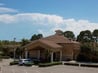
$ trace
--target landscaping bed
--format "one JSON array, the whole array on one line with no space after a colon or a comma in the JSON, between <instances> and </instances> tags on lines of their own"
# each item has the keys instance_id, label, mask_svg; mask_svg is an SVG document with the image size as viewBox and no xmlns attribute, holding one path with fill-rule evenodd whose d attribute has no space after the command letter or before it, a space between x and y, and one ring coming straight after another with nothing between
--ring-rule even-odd
<instances>
[{"instance_id":1,"label":"landscaping bed","mask_svg":"<svg viewBox=\"0 0 98 73\"><path fill-rule=\"evenodd\" d=\"M90 64L86 63L88 64L84 63L86 64L81 64L81 66L86 67L98 67L98 63L88 63Z\"/></svg>"},{"instance_id":2,"label":"landscaping bed","mask_svg":"<svg viewBox=\"0 0 98 73\"><path fill-rule=\"evenodd\" d=\"M75 66L88 67L98 67L98 63L78 63L80 62L73 63L69 62L65 62L64 65L68 65Z\"/></svg>"},{"instance_id":3,"label":"landscaping bed","mask_svg":"<svg viewBox=\"0 0 98 73\"><path fill-rule=\"evenodd\" d=\"M17 65L19 61L17 60L10 62L9 66L10 65Z\"/></svg>"},{"instance_id":4,"label":"landscaping bed","mask_svg":"<svg viewBox=\"0 0 98 73\"><path fill-rule=\"evenodd\" d=\"M77 63L64 63L64 65L70 65L75 66L79 66L79 64Z\"/></svg>"},{"instance_id":5,"label":"landscaping bed","mask_svg":"<svg viewBox=\"0 0 98 73\"><path fill-rule=\"evenodd\" d=\"M11 57L7 56L0 56L0 59L9 59Z\"/></svg>"},{"instance_id":6,"label":"landscaping bed","mask_svg":"<svg viewBox=\"0 0 98 73\"><path fill-rule=\"evenodd\" d=\"M31 66L35 64L32 62L27 62L29 63L25 63L24 66Z\"/></svg>"},{"instance_id":7,"label":"landscaping bed","mask_svg":"<svg viewBox=\"0 0 98 73\"><path fill-rule=\"evenodd\" d=\"M54 62L50 63L51 62L47 63L39 63L39 65L37 66L42 67L46 67L56 65L61 65L63 63L61 62Z\"/></svg>"}]
</instances>

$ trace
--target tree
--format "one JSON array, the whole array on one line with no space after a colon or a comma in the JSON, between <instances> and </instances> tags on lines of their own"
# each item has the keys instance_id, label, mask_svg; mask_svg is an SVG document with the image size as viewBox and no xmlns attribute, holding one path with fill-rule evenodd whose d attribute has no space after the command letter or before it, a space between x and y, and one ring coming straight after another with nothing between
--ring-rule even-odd
<instances>
[{"instance_id":1,"label":"tree","mask_svg":"<svg viewBox=\"0 0 98 73\"><path fill-rule=\"evenodd\" d=\"M17 47L15 51L16 57L17 58L18 58L22 57L23 49L22 49L18 47Z\"/></svg>"},{"instance_id":2,"label":"tree","mask_svg":"<svg viewBox=\"0 0 98 73\"><path fill-rule=\"evenodd\" d=\"M37 35L38 39L42 38L44 36L41 34L39 34Z\"/></svg>"},{"instance_id":3,"label":"tree","mask_svg":"<svg viewBox=\"0 0 98 73\"><path fill-rule=\"evenodd\" d=\"M3 40L2 43L4 45L9 45L10 41L6 40Z\"/></svg>"},{"instance_id":4,"label":"tree","mask_svg":"<svg viewBox=\"0 0 98 73\"><path fill-rule=\"evenodd\" d=\"M93 36L93 40L97 42L98 42L98 29L95 29L92 34Z\"/></svg>"},{"instance_id":5,"label":"tree","mask_svg":"<svg viewBox=\"0 0 98 73\"><path fill-rule=\"evenodd\" d=\"M41 34L34 34L31 38L30 40L32 41L42 38L44 36Z\"/></svg>"},{"instance_id":6,"label":"tree","mask_svg":"<svg viewBox=\"0 0 98 73\"><path fill-rule=\"evenodd\" d=\"M77 37L77 41L84 43L82 42L88 42L92 41L92 35L91 31L87 30L83 31L81 31L79 35Z\"/></svg>"},{"instance_id":7,"label":"tree","mask_svg":"<svg viewBox=\"0 0 98 73\"><path fill-rule=\"evenodd\" d=\"M94 42L96 41L97 43L98 39L97 36L98 38L98 30L94 30L92 34L91 31L87 30L84 31L81 31L79 35L77 37L77 41L81 42L81 46L82 44L81 49L78 59L79 57L80 60L87 61L98 62L98 58L97 57L98 55L97 52L98 54L97 49L98 48L96 44L98 44ZM95 45L96 45L96 46L95 47Z\"/></svg>"},{"instance_id":8,"label":"tree","mask_svg":"<svg viewBox=\"0 0 98 73\"><path fill-rule=\"evenodd\" d=\"M2 47L2 51L4 56L9 56L9 52L10 48L8 47Z\"/></svg>"},{"instance_id":9,"label":"tree","mask_svg":"<svg viewBox=\"0 0 98 73\"><path fill-rule=\"evenodd\" d=\"M74 33L71 31L65 31L64 34L65 37L74 39L75 37Z\"/></svg>"},{"instance_id":10,"label":"tree","mask_svg":"<svg viewBox=\"0 0 98 73\"><path fill-rule=\"evenodd\" d=\"M21 41L21 46L23 46L29 43L30 41L28 39L24 39L24 37Z\"/></svg>"},{"instance_id":11,"label":"tree","mask_svg":"<svg viewBox=\"0 0 98 73\"><path fill-rule=\"evenodd\" d=\"M77 58L78 61L85 62L91 62L92 60L92 55L91 57L92 53L92 52L91 48L92 49L89 45L85 44L82 44L80 47L80 52Z\"/></svg>"}]
</instances>

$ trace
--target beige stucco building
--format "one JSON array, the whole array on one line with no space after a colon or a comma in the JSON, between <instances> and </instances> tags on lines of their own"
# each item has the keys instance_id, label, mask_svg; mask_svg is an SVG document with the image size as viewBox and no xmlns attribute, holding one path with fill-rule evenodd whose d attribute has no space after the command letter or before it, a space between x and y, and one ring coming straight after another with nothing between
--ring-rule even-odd
<instances>
[{"instance_id":1,"label":"beige stucco building","mask_svg":"<svg viewBox=\"0 0 98 73\"><path fill-rule=\"evenodd\" d=\"M38 40L32 41L31 43L24 46L25 48L25 57L27 58L28 57L33 58L40 59L44 61L48 61L47 60L52 62L55 61L59 61L74 60L72 59L76 60L77 56L78 55L80 50L80 46L79 42L74 41L63 36L60 30L58 30L57 29L56 34L43 38L42 38ZM29 55L26 54L30 53L29 54Z\"/></svg>"}]
</instances>

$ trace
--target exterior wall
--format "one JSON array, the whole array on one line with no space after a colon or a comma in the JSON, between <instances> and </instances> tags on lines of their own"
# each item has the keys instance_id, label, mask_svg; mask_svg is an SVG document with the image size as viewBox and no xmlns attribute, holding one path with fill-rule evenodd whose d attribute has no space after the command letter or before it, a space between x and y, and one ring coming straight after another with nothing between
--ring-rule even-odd
<instances>
[{"instance_id":1,"label":"exterior wall","mask_svg":"<svg viewBox=\"0 0 98 73\"><path fill-rule=\"evenodd\" d=\"M45 59L46 55L44 54L46 54L45 49L38 47L37 48L30 50L29 51L29 57L32 58L41 59Z\"/></svg>"},{"instance_id":2,"label":"exterior wall","mask_svg":"<svg viewBox=\"0 0 98 73\"><path fill-rule=\"evenodd\" d=\"M80 49L79 45L75 44L74 44L68 43L70 44L59 44L63 46L62 50L61 48L62 52L62 59L63 61L70 60L76 60L77 57L79 53L80 50L79 47ZM40 49L40 59L41 59L45 60L46 58L46 54L47 52L45 51L47 50L41 47L37 47L29 51L29 56L32 58L38 58L38 52ZM55 50L54 55L54 61L59 61L60 59L60 51L56 52Z\"/></svg>"},{"instance_id":3,"label":"exterior wall","mask_svg":"<svg viewBox=\"0 0 98 73\"><path fill-rule=\"evenodd\" d=\"M60 52L54 52L53 57L54 57L54 61L60 61Z\"/></svg>"},{"instance_id":4,"label":"exterior wall","mask_svg":"<svg viewBox=\"0 0 98 73\"><path fill-rule=\"evenodd\" d=\"M29 50L29 56L30 58L34 58L39 59L43 61L51 61L51 52L47 52L47 49L41 49L39 47L39 50L36 48L34 48L38 50ZM60 51L56 52L58 51L54 52L53 50L53 61L60 61ZM38 51L40 50L40 58L38 58L38 54L39 56Z\"/></svg>"},{"instance_id":5,"label":"exterior wall","mask_svg":"<svg viewBox=\"0 0 98 73\"><path fill-rule=\"evenodd\" d=\"M63 48L62 53L62 59L63 61L68 60L72 60L73 58L73 50L65 48Z\"/></svg>"},{"instance_id":6,"label":"exterior wall","mask_svg":"<svg viewBox=\"0 0 98 73\"><path fill-rule=\"evenodd\" d=\"M75 44L59 44L63 46L62 53L62 59L63 61L68 60L76 60L77 57L79 53L79 45Z\"/></svg>"},{"instance_id":7,"label":"exterior wall","mask_svg":"<svg viewBox=\"0 0 98 73\"><path fill-rule=\"evenodd\" d=\"M38 53L37 50L33 50L29 51L29 57L32 58L37 58L38 57Z\"/></svg>"}]
</instances>

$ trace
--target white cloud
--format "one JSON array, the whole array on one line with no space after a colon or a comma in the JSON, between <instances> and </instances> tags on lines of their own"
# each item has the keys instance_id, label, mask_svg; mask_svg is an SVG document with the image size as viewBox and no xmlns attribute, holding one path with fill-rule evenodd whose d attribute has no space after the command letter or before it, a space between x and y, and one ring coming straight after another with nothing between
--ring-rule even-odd
<instances>
[{"instance_id":1,"label":"white cloud","mask_svg":"<svg viewBox=\"0 0 98 73\"><path fill-rule=\"evenodd\" d=\"M93 31L94 29L98 29L98 23L93 23L87 20L80 20L76 21L75 19L66 19L65 22L66 26L66 30L69 30L74 31L75 34L77 34L81 31L84 30L88 30Z\"/></svg>"},{"instance_id":2,"label":"white cloud","mask_svg":"<svg viewBox=\"0 0 98 73\"><path fill-rule=\"evenodd\" d=\"M12 23L14 23L16 21L14 16L7 14L3 14L1 15L0 16L0 22L7 24Z\"/></svg>"},{"instance_id":3,"label":"white cloud","mask_svg":"<svg viewBox=\"0 0 98 73\"><path fill-rule=\"evenodd\" d=\"M6 14L0 15L0 22L9 24L10 23L21 23L19 24L23 23L24 25L24 22L29 23L33 25L32 28L34 25L38 25L39 27L42 26L45 28L43 29L38 28L40 29L35 29L39 31L37 32L44 33L42 34L47 35L54 32L54 30L59 29L63 30L64 31L68 30L73 31L76 35L79 34L80 31L85 30L89 30L93 31L94 29L98 29L98 23L94 23L89 21L90 20L76 20L73 18L68 19L64 19L63 17L55 15L44 14L38 13L19 13L21 14L9 15L11 14Z\"/></svg>"},{"instance_id":4,"label":"white cloud","mask_svg":"<svg viewBox=\"0 0 98 73\"><path fill-rule=\"evenodd\" d=\"M4 7L0 7L0 13L17 13L18 11L18 10L10 8Z\"/></svg>"},{"instance_id":5,"label":"white cloud","mask_svg":"<svg viewBox=\"0 0 98 73\"><path fill-rule=\"evenodd\" d=\"M38 13L24 13L15 15L16 17L17 19L18 17L18 20L26 21L30 21L34 24L40 24L44 25L51 24L61 24L63 22L63 18L59 16L53 15L44 14Z\"/></svg>"}]
</instances>

